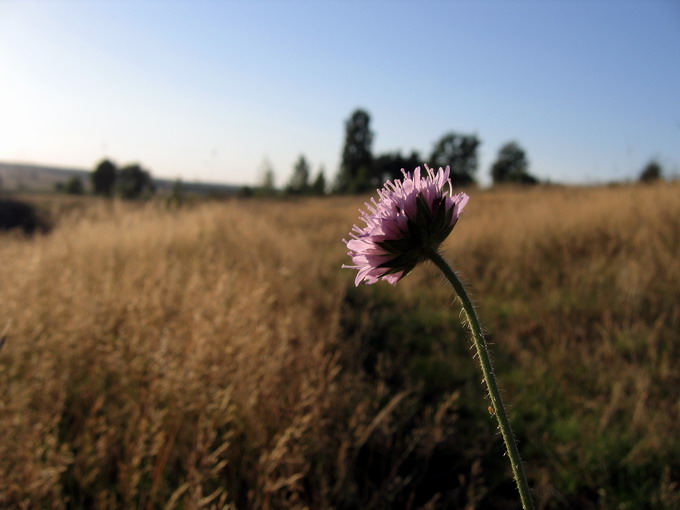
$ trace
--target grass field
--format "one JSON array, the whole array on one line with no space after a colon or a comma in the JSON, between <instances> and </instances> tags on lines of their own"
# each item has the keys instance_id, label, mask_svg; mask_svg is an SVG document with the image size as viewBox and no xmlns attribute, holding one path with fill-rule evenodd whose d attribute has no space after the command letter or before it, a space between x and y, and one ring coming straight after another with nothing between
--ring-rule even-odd
<instances>
[{"instance_id":1,"label":"grass field","mask_svg":"<svg viewBox=\"0 0 680 510\"><path fill-rule=\"evenodd\" d=\"M508 463L488 407L457 302L432 265L421 266L397 285L353 286L354 271L339 269L348 260L343 243L364 199L348 197L290 201L238 200L169 207L160 202L132 204L91 199L38 201L54 220L50 234L29 238L13 233L0 234L0 352L0 508L445 509L500 509L520 507ZM496 369L539 509L674 509L680 502L680 182L601 188L544 188L470 191L471 201L443 250L470 289L493 350Z\"/></svg>"}]
</instances>

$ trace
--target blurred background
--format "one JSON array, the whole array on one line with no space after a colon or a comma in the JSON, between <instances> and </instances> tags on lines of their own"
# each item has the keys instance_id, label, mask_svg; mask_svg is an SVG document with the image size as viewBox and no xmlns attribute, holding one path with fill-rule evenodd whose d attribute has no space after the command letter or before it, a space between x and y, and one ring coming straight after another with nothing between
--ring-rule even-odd
<instances>
[{"instance_id":1,"label":"blurred background","mask_svg":"<svg viewBox=\"0 0 680 510\"><path fill-rule=\"evenodd\" d=\"M451 166L454 190L465 189L471 200L442 250L474 297L538 509L680 509L680 141L680 4L676 1L394 1L0 1L0 508L16 509L508 510L521 507L456 300L433 267L423 264L398 283L356 287L343 240L358 219L358 209L382 183L420 165Z\"/></svg>"}]
</instances>

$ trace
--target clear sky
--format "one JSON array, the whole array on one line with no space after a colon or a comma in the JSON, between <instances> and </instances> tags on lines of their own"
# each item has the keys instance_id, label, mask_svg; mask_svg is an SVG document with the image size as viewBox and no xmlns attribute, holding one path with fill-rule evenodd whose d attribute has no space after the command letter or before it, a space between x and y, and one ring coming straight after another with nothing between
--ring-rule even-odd
<instances>
[{"instance_id":1,"label":"clear sky","mask_svg":"<svg viewBox=\"0 0 680 510\"><path fill-rule=\"evenodd\" d=\"M339 163L345 121L358 106L370 112L375 135L374 154L398 149L429 154L436 139L448 131L476 134L482 140L479 176L487 182L489 167L502 143L515 139L527 150L533 175L557 181L584 183L634 178L649 159L657 158L668 173L680 173L680 4L677 0L465 1L252 1L0 0L0 160L89 168L106 155L118 163L140 162L156 176L240 184L254 184L265 157L274 167L279 185L286 183L297 155L304 153L315 170L323 164L328 178L335 176Z\"/></svg>"}]
</instances>

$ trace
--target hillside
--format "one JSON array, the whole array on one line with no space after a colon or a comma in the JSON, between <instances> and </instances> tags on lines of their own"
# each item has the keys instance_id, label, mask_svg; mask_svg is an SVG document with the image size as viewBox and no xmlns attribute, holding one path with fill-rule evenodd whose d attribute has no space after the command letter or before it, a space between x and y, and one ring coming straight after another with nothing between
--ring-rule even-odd
<instances>
[{"instance_id":1,"label":"hillside","mask_svg":"<svg viewBox=\"0 0 680 510\"><path fill-rule=\"evenodd\" d=\"M57 184L66 182L74 177L80 178L87 190L90 186L90 178L91 170L56 167L18 163L6 163L0 162L0 190L15 192L53 192ZM199 182L182 182L183 189L187 192L199 194L236 194L242 186L216 183ZM161 192L172 190L175 184L175 180L159 178L153 178L156 189Z\"/></svg>"}]
</instances>

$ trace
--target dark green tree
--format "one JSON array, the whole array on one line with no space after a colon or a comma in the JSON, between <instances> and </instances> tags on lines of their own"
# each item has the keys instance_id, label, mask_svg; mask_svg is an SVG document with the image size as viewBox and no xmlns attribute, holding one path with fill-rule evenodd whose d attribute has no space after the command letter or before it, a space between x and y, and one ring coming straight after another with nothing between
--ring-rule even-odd
<instances>
[{"instance_id":1,"label":"dark green tree","mask_svg":"<svg viewBox=\"0 0 680 510\"><path fill-rule=\"evenodd\" d=\"M310 190L309 180L310 172L310 166L304 155L300 155L294 166L291 178L286 188L286 192L292 194L307 194Z\"/></svg>"},{"instance_id":2,"label":"dark green tree","mask_svg":"<svg viewBox=\"0 0 680 510\"><path fill-rule=\"evenodd\" d=\"M326 182L325 173L323 167L318 170L319 171L311 187L311 190L314 195L326 195Z\"/></svg>"},{"instance_id":3,"label":"dark green tree","mask_svg":"<svg viewBox=\"0 0 680 510\"><path fill-rule=\"evenodd\" d=\"M150 173L142 168L139 164L130 164L120 169L116 183L116 191L122 198L129 199L133 199L140 198L152 195L155 191L155 187Z\"/></svg>"},{"instance_id":4,"label":"dark green tree","mask_svg":"<svg viewBox=\"0 0 680 510\"><path fill-rule=\"evenodd\" d=\"M507 183L522 184L534 184L538 182L536 178L532 176L528 173L529 163L525 152L517 142L512 141L505 144L500 148L495 162L491 166L490 172L494 184L503 184Z\"/></svg>"},{"instance_id":5,"label":"dark green tree","mask_svg":"<svg viewBox=\"0 0 680 510\"><path fill-rule=\"evenodd\" d=\"M362 109L356 109L345 123L345 136L340 169L336 179L335 190L341 193L365 192L378 184L374 174L373 167L372 144L374 135L370 128L370 116L368 112Z\"/></svg>"},{"instance_id":6,"label":"dark green tree","mask_svg":"<svg viewBox=\"0 0 680 510\"><path fill-rule=\"evenodd\" d=\"M642 182L650 183L661 179L663 174L661 165L655 160L651 160L643 169L638 179Z\"/></svg>"},{"instance_id":7,"label":"dark green tree","mask_svg":"<svg viewBox=\"0 0 680 510\"><path fill-rule=\"evenodd\" d=\"M82 195L84 192L84 187L81 179L76 176L72 176L66 183L63 189L66 193L76 195Z\"/></svg>"},{"instance_id":8,"label":"dark green tree","mask_svg":"<svg viewBox=\"0 0 680 510\"><path fill-rule=\"evenodd\" d=\"M252 187L248 186L242 186L238 191L237 196L241 197L242 198L249 198L253 197L255 193Z\"/></svg>"},{"instance_id":9,"label":"dark green tree","mask_svg":"<svg viewBox=\"0 0 680 510\"><path fill-rule=\"evenodd\" d=\"M118 172L116 165L107 159L103 159L96 167L91 176L91 181L94 194L111 197L114 191Z\"/></svg>"},{"instance_id":10,"label":"dark green tree","mask_svg":"<svg viewBox=\"0 0 680 510\"><path fill-rule=\"evenodd\" d=\"M374 162L374 170L375 174L378 178L379 184L389 179L402 179L403 177L401 170L403 169L411 173L417 166L423 166L422 160L420 154L416 151L412 151L409 156L402 155L400 151L381 154L375 157Z\"/></svg>"},{"instance_id":11,"label":"dark green tree","mask_svg":"<svg viewBox=\"0 0 680 510\"><path fill-rule=\"evenodd\" d=\"M435 144L432 152L430 158L429 166L436 170L440 167L444 168L450 165L452 182L458 187L476 183L475 175L478 164L478 159L477 150L481 142L475 135L464 135L453 132L449 132L441 137Z\"/></svg>"}]
</instances>

